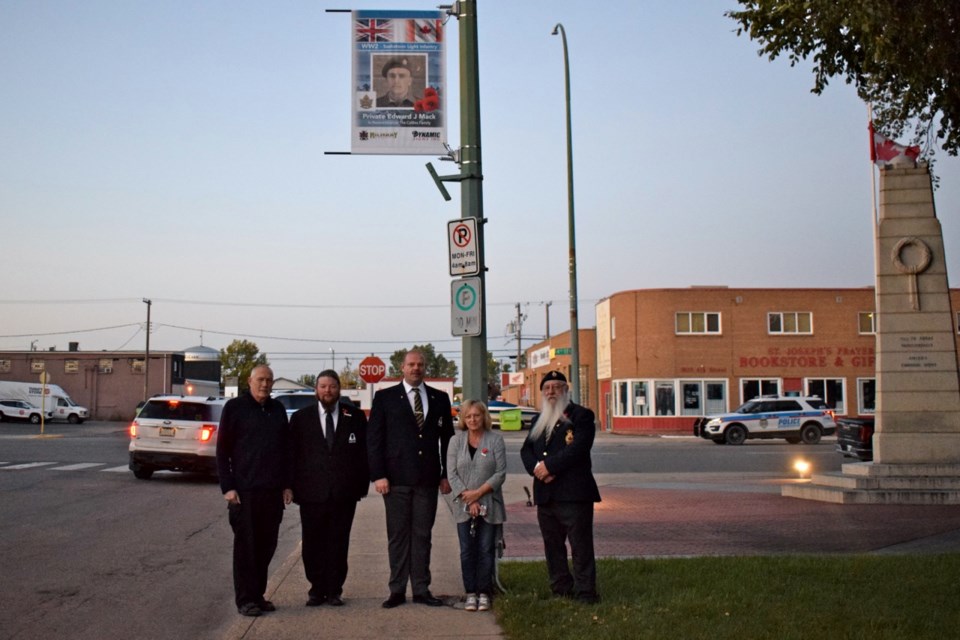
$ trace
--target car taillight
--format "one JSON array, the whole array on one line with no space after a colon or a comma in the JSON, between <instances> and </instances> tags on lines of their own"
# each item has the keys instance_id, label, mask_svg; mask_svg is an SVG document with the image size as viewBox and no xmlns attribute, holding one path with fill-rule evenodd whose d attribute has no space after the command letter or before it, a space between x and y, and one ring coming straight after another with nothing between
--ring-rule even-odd
<instances>
[{"instance_id":1,"label":"car taillight","mask_svg":"<svg viewBox=\"0 0 960 640\"><path fill-rule=\"evenodd\" d=\"M131 438L136 438L137 432L137 426L138 426L136 422L132 422L129 428L129 434Z\"/></svg>"},{"instance_id":2,"label":"car taillight","mask_svg":"<svg viewBox=\"0 0 960 640\"><path fill-rule=\"evenodd\" d=\"M872 436L873 432L873 428L866 425L862 425L859 430L859 440L862 442L866 442L870 440Z\"/></svg>"},{"instance_id":3,"label":"car taillight","mask_svg":"<svg viewBox=\"0 0 960 640\"><path fill-rule=\"evenodd\" d=\"M836 412L833 410L829 410L824 413L829 416L830 416L831 420L836 420Z\"/></svg>"},{"instance_id":4,"label":"car taillight","mask_svg":"<svg viewBox=\"0 0 960 640\"><path fill-rule=\"evenodd\" d=\"M216 429L216 425L203 425L200 430L200 438L199 438L201 442L207 442L211 440Z\"/></svg>"}]
</instances>

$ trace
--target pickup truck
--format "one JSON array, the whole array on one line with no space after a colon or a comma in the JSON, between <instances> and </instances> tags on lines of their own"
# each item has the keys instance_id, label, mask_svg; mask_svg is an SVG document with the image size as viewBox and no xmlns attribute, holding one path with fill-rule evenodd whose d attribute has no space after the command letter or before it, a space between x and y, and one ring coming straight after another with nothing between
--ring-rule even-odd
<instances>
[{"instance_id":1,"label":"pickup truck","mask_svg":"<svg viewBox=\"0 0 960 640\"><path fill-rule=\"evenodd\" d=\"M852 457L864 461L872 461L873 457L872 446L872 438L874 431L874 419L869 417L863 418L851 418L845 417L837 419L837 441L836 450L846 457Z\"/></svg>"}]
</instances>

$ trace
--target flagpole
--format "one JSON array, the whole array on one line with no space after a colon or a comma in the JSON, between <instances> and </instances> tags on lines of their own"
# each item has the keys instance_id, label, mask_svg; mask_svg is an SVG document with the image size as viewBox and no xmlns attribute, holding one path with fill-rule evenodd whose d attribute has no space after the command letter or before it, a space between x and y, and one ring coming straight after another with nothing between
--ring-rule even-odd
<instances>
[{"instance_id":1,"label":"flagpole","mask_svg":"<svg viewBox=\"0 0 960 640\"><path fill-rule=\"evenodd\" d=\"M872 119L872 103L867 102L868 114L868 126L870 141L871 189L872 226L873 236L874 287L874 304L873 327L875 336L879 323L879 295L878 290L879 266L879 220L877 200L876 171L876 142Z\"/></svg>"}]
</instances>

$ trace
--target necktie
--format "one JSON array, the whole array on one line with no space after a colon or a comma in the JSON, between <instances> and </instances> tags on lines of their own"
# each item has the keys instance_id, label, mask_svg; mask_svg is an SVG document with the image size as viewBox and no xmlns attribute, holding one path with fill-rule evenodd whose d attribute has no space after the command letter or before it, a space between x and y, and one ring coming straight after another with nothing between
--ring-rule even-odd
<instances>
[{"instance_id":1,"label":"necktie","mask_svg":"<svg viewBox=\"0 0 960 640\"><path fill-rule=\"evenodd\" d=\"M326 442L329 449L332 449L334 441L335 429L332 413L331 411L326 412L325 431Z\"/></svg>"},{"instance_id":2,"label":"necktie","mask_svg":"<svg viewBox=\"0 0 960 640\"><path fill-rule=\"evenodd\" d=\"M414 395L414 411L416 420L419 428L422 428L424 424L424 417L423 406L419 388L415 387L411 390Z\"/></svg>"}]
</instances>

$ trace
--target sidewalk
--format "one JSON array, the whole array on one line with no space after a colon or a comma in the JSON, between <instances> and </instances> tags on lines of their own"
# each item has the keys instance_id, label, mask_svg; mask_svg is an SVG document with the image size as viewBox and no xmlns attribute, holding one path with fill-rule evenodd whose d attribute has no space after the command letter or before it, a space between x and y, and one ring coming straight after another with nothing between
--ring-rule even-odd
<instances>
[{"instance_id":1,"label":"sidewalk","mask_svg":"<svg viewBox=\"0 0 960 640\"><path fill-rule=\"evenodd\" d=\"M305 607L309 585L305 577L299 548L273 571L268 587L268 598L277 606L277 611L255 618L238 617L222 640L262 640L322 637L326 640L389 638L397 640L431 639L439 640L501 638L502 634L492 612L467 613L459 599L463 592L459 556L459 543L452 515L443 501L439 504L432 538L433 546L431 559L432 593L448 603L444 608L413 604L408 586L407 604L388 610L380 605L389 595L388 583L389 571L385 517L383 499L373 491L359 503L351 535L348 578L344 586L345 607ZM298 510L294 507L286 512L299 520Z\"/></svg>"},{"instance_id":2,"label":"sidewalk","mask_svg":"<svg viewBox=\"0 0 960 640\"><path fill-rule=\"evenodd\" d=\"M597 474L603 501L596 506L594 529L597 557L683 557L707 555L756 555L860 553L960 553L960 506L838 505L781 497L779 487L794 480L762 474ZM387 595L388 568L383 500L374 493L360 502L352 532L349 575L344 588L345 607L304 607L308 588L298 550L275 567L267 593L278 609L259 618L237 618L222 640L281 640L319 635L330 639L395 638L399 640L503 637L492 613L468 613L463 610L458 541L450 509L440 503L433 533L432 592L447 602L448 607L428 607L410 602L389 611L380 606ZM543 559L535 508L526 506L525 486L531 486L527 476L510 474L504 489L509 521L505 526L505 560ZM599 588L603 593L603 575L599 575Z\"/></svg>"}]
</instances>

